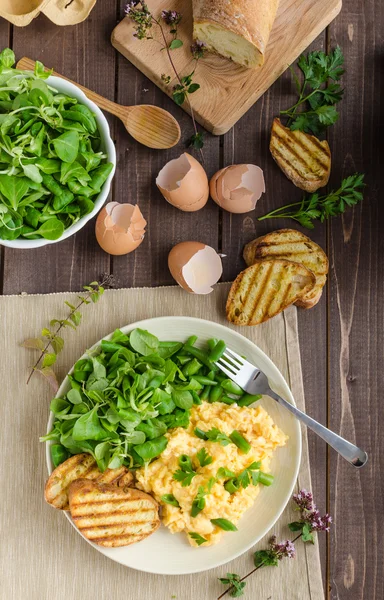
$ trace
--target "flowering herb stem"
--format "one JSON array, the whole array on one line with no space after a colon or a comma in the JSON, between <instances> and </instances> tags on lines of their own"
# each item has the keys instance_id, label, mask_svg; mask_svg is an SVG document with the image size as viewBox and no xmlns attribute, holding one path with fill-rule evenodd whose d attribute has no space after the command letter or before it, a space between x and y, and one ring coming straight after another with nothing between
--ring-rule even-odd
<instances>
[{"instance_id":1,"label":"flowering herb stem","mask_svg":"<svg viewBox=\"0 0 384 600\"><path fill-rule=\"evenodd\" d=\"M176 104L181 105L186 101L188 106L192 121L194 132L189 144L199 151L201 156L202 161L204 164L204 157L202 152L203 142L203 133L198 131L193 108L189 95L197 91L201 86L197 83L192 82L192 78L195 72L198 61L203 55L206 49L204 44L200 42L195 42L191 47L191 52L195 62L195 66L192 72L185 76L180 76L171 55L171 51L183 46L183 41L177 38L178 26L182 18L181 14L175 11L163 10L159 18L157 18L153 15L145 2L136 0L133 0L126 5L125 12L128 17L136 24L134 36L140 39L154 39L147 33L154 25L158 27L161 35L162 43L160 40L161 49L166 51L169 62L178 83L174 86L172 97ZM165 30L162 21L170 27L170 32L173 37L169 44L167 39ZM167 86L171 80L170 75L162 74L161 79Z\"/></svg>"},{"instance_id":2,"label":"flowering herb stem","mask_svg":"<svg viewBox=\"0 0 384 600\"><path fill-rule=\"evenodd\" d=\"M262 567L263 567L265 563L261 561L261 564L260 564L247 574L241 578L240 577L239 582L242 582L249 578L252 575L258 570ZM221 600L224 596L234 590L234 586L232 586L228 588L219 596L218 596L217 600ZM298 540L301 536L301 534L300 534L294 538L291 542L292 544Z\"/></svg>"},{"instance_id":3,"label":"flowering herb stem","mask_svg":"<svg viewBox=\"0 0 384 600\"><path fill-rule=\"evenodd\" d=\"M290 558L294 558L296 553L294 544L300 537L305 544L307 542L314 543L313 532L329 532L332 519L328 513L322 516L313 501L312 493L304 489L293 495L292 500L296 504L296 508L300 513L300 520L288 524L289 529L294 532L300 532L293 540L277 543L275 535L269 540L269 548L266 550L257 550L254 554L254 560L255 568L243 577L233 573L227 573L227 578L219 578L219 582L229 586L216 600L221 600L225 595L229 593L231 597L239 597L244 594L245 580L253 574L260 568L264 566L278 566L279 562L285 557Z\"/></svg>"},{"instance_id":4,"label":"flowering herb stem","mask_svg":"<svg viewBox=\"0 0 384 600\"><path fill-rule=\"evenodd\" d=\"M168 58L171 66L180 85L184 87L180 76L177 70L173 61L169 47L167 42L164 30L159 20L158 20L152 16L153 21L159 26L160 30L164 43L164 47L167 53ZM199 136L192 105L188 94L185 94L186 98L189 108L195 134L195 136ZM204 161L203 153L201 147L199 150L202 160ZM194 68L192 75L195 71Z\"/></svg>"}]
</instances>

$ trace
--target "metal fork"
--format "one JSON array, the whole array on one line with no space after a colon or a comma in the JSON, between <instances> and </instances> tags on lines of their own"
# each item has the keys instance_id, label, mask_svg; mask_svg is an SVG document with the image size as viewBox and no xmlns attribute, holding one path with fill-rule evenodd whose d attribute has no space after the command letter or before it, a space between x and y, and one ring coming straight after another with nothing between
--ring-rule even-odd
<instances>
[{"instance_id":1,"label":"metal fork","mask_svg":"<svg viewBox=\"0 0 384 600\"><path fill-rule=\"evenodd\" d=\"M368 459L367 453L363 451L356 446L330 430L313 419L288 402L271 389L266 375L259 369L227 347L222 357L214 363L232 380L248 393L254 395L258 394L267 395L275 400L289 411L333 448L346 460L352 465L357 468L363 467L366 463Z\"/></svg>"}]
</instances>

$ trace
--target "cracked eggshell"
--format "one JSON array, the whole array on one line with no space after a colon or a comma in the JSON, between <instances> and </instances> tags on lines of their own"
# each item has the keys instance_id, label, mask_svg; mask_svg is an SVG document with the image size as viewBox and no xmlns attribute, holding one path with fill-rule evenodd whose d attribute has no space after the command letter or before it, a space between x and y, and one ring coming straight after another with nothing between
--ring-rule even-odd
<instances>
[{"instance_id":1,"label":"cracked eggshell","mask_svg":"<svg viewBox=\"0 0 384 600\"><path fill-rule=\"evenodd\" d=\"M229 212L242 214L252 211L255 207L258 200L265 191L265 183L262 169L256 165L248 164L232 165L222 169L213 175L210 181L210 193L213 200L221 207Z\"/></svg>"},{"instance_id":2,"label":"cracked eggshell","mask_svg":"<svg viewBox=\"0 0 384 600\"><path fill-rule=\"evenodd\" d=\"M160 171L156 179L156 184L164 197L170 204L183 211L190 212L200 210L206 203L209 196L209 185L207 176L205 170L201 165L194 157L187 153L183 153L179 158L169 161Z\"/></svg>"},{"instance_id":3,"label":"cracked eggshell","mask_svg":"<svg viewBox=\"0 0 384 600\"><path fill-rule=\"evenodd\" d=\"M112 255L122 255L130 253L138 247L144 239L146 222L138 206L129 204L122 204L115 202L110 202L100 212L97 219L95 228L96 238L99 244L104 251Z\"/></svg>"},{"instance_id":4,"label":"cracked eggshell","mask_svg":"<svg viewBox=\"0 0 384 600\"><path fill-rule=\"evenodd\" d=\"M222 263L220 257L215 250L211 247L199 242L189 241L180 243L173 247L168 256L168 266L173 277L179 285L189 293L202 294L207 294L213 291L212 286L217 283L222 274Z\"/></svg>"}]
</instances>

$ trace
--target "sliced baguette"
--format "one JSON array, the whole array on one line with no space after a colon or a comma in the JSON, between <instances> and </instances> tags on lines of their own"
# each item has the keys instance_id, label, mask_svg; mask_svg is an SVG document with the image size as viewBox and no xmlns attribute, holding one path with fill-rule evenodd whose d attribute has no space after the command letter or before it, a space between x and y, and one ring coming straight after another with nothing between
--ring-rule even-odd
<instances>
[{"instance_id":1,"label":"sliced baguette","mask_svg":"<svg viewBox=\"0 0 384 600\"><path fill-rule=\"evenodd\" d=\"M288 178L298 187L308 192L313 192L327 184L329 179L331 167L331 155L329 146L327 141L320 141L314 136L298 130L293 131L282 125L279 119L275 118L273 122L271 133L270 148L271 153L275 161Z\"/></svg>"},{"instance_id":2,"label":"sliced baguette","mask_svg":"<svg viewBox=\"0 0 384 600\"><path fill-rule=\"evenodd\" d=\"M245 246L243 254L245 262L249 266L257 260L264 259L284 259L303 264L306 268L311 270L316 275L316 282L315 287L304 296L296 301L295 304L303 308L311 308L320 300L323 288L326 282L329 268L329 262L327 256L320 246L312 241L307 236L296 230L290 229L281 229L258 238L249 243Z\"/></svg>"},{"instance_id":3,"label":"sliced baguette","mask_svg":"<svg viewBox=\"0 0 384 600\"><path fill-rule=\"evenodd\" d=\"M102 484L86 479L79 479L71 483L69 490L69 503L72 519L79 530L88 540L105 547L116 547L129 545L138 542L152 534L160 526L159 505L150 495L136 489L127 487L122 488L108 484Z\"/></svg>"},{"instance_id":4,"label":"sliced baguette","mask_svg":"<svg viewBox=\"0 0 384 600\"><path fill-rule=\"evenodd\" d=\"M90 454L82 453L71 457L61 464L52 472L45 485L45 500L54 507L61 510L69 510L68 495L68 490L71 483L76 480L82 478L82 479L95 480L101 483L115 484L123 486L130 485L133 481L133 474L124 466L117 469L107 469L101 473L94 458Z\"/></svg>"},{"instance_id":5,"label":"sliced baguette","mask_svg":"<svg viewBox=\"0 0 384 600\"><path fill-rule=\"evenodd\" d=\"M309 269L298 263L281 259L258 260L252 265L240 273L232 285L227 299L226 310L227 319L237 325L257 325L273 317L295 302L314 288L316 281L315 275Z\"/></svg>"}]
</instances>

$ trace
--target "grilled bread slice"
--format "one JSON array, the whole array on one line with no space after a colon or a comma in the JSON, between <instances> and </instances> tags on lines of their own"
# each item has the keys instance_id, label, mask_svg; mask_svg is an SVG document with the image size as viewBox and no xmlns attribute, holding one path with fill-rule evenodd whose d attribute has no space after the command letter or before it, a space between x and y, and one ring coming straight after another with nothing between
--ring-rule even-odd
<instances>
[{"instance_id":1,"label":"grilled bread slice","mask_svg":"<svg viewBox=\"0 0 384 600\"><path fill-rule=\"evenodd\" d=\"M123 478L122 485L127 485L133 481L133 476L127 468L123 466L118 469L108 469L103 473L100 472L94 459L90 454L82 453L71 457L57 467L51 474L46 483L45 490L45 498L48 503L58 509L65 510L69 510L68 497L68 489L70 484L75 480L80 478L93 480L97 480L101 483L106 483L117 484L121 478Z\"/></svg>"},{"instance_id":2,"label":"grilled bread slice","mask_svg":"<svg viewBox=\"0 0 384 600\"><path fill-rule=\"evenodd\" d=\"M312 308L320 299L323 288L326 282L329 265L328 259L321 247L299 231L291 229L281 229L258 238L249 243L245 246L243 255L246 263L249 266L259 259L284 259L303 264L307 268L311 270L316 276L316 282L315 287L304 296L295 302L296 305L304 308Z\"/></svg>"},{"instance_id":3,"label":"grilled bread slice","mask_svg":"<svg viewBox=\"0 0 384 600\"><path fill-rule=\"evenodd\" d=\"M331 155L329 146L327 141L320 141L314 136L298 130L293 131L282 125L279 119L275 118L273 122L271 133L270 148L271 154L278 165L289 179L298 187L308 192L313 192L327 184L329 179L331 167Z\"/></svg>"},{"instance_id":4,"label":"grilled bread slice","mask_svg":"<svg viewBox=\"0 0 384 600\"><path fill-rule=\"evenodd\" d=\"M316 280L315 276L309 269L298 263L281 259L258 260L252 265L240 273L232 285L227 299L226 310L227 319L237 325L257 325L273 317L314 288Z\"/></svg>"},{"instance_id":5,"label":"grilled bread slice","mask_svg":"<svg viewBox=\"0 0 384 600\"><path fill-rule=\"evenodd\" d=\"M72 518L78 529L88 540L105 547L112 547L125 546L138 542L152 534L160 526L159 505L151 496L134 488L127 487L123 488L108 484L102 484L86 479L78 479L71 484L69 490L69 505Z\"/></svg>"}]
</instances>

